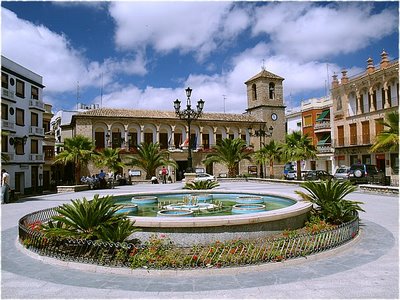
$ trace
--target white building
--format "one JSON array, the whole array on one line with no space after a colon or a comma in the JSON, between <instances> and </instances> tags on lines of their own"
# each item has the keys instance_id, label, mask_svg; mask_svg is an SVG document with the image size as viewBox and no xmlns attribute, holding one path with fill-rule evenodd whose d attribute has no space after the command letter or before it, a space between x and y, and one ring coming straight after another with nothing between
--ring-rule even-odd
<instances>
[{"instance_id":1,"label":"white building","mask_svg":"<svg viewBox=\"0 0 400 300\"><path fill-rule=\"evenodd\" d=\"M43 143L45 135L44 122L45 105L42 100L42 92L44 87L42 83L42 76L33 72L3 56L2 57L1 65L2 77L2 85L1 100L2 112L1 116L2 120L1 134L2 152L2 169L6 169L10 176L10 188L16 192L14 193L27 194L37 193L43 191L43 170L44 162Z\"/></svg>"}]
</instances>

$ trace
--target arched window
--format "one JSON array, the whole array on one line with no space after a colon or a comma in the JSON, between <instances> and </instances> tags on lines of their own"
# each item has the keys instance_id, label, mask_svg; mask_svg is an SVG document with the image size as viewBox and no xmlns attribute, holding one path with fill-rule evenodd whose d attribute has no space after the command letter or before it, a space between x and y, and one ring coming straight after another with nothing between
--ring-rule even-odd
<instances>
[{"instance_id":1,"label":"arched window","mask_svg":"<svg viewBox=\"0 0 400 300\"><path fill-rule=\"evenodd\" d=\"M256 84L253 84L252 87L252 98L253 100L257 100L257 97Z\"/></svg>"},{"instance_id":2,"label":"arched window","mask_svg":"<svg viewBox=\"0 0 400 300\"><path fill-rule=\"evenodd\" d=\"M275 99L275 85L274 83L270 83L269 86L269 99Z\"/></svg>"}]
</instances>

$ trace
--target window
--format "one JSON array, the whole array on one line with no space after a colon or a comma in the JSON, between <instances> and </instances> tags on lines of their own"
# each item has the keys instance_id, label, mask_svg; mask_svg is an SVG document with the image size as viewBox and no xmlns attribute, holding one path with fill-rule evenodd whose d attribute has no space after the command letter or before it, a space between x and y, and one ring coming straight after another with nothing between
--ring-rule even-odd
<instances>
[{"instance_id":1,"label":"window","mask_svg":"<svg viewBox=\"0 0 400 300\"><path fill-rule=\"evenodd\" d=\"M16 125L23 126L25 125L24 118L24 110L22 109L16 108Z\"/></svg>"},{"instance_id":2,"label":"window","mask_svg":"<svg viewBox=\"0 0 400 300\"><path fill-rule=\"evenodd\" d=\"M122 134L118 131L119 132L112 132L112 148L120 148L122 144L121 135Z\"/></svg>"},{"instance_id":3,"label":"window","mask_svg":"<svg viewBox=\"0 0 400 300\"><path fill-rule=\"evenodd\" d=\"M362 93L360 96L360 107L361 113L364 113L365 108L364 105L364 97Z\"/></svg>"},{"instance_id":4,"label":"window","mask_svg":"<svg viewBox=\"0 0 400 300\"><path fill-rule=\"evenodd\" d=\"M175 148L180 148L180 145L183 143L182 138L182 134L180 133L174 133L174 144Z\"/></svg>"},{"instance_id":5,"label":"window","mask_svg":"<svg viewBox=\"0 0 400 300\"><path fill-rule=\"evenodd\" d=\"M343 126L339 126L337 127L338 131L338 146L344 146L344 128Z\"/></svg>"},{"instance_id":6,"label":"window","mask_svg":"<svg viewBox=\"0 0 400 300\"><path fill-rule=\"evenodd\" d=\"M128 144L129 149L135 149L137 147L138 143L137 132L130 132L129 131L128 136L129 146Z\"/></svg>"},{"instance_id":7,"label":"window","mask_svg":"<svg viewBox=\"0 0 400 300\"><path fill-rule=\"evenodd\" d=\"M24 98L25 96L25 85L23 81L17 79L16 82L16 95L19 97Z\"/></svg>"},{"instance_id":8,"label":"window","mask_svg":"<svg viewBox=\"0 0 400 300\"><path fill-rule=\"evenodd\" d=\"M153 143L153 133L151 132L149 133L144 133L144 142L148 144Z\"/></svg>"},{"instance_id":9,"label":"window","mask_svg":"<svg viewBox=\"0 0 400 300\"><path fill-rule=\"evenodd\" d=\"M363 122L362 123L362 140L363 144L369 144L370 142L370 134L369 125L369 121L365 121Z\"/></svg>"},{"instance_id":10,"label":"window","mask_svg":"<svg viewBox=\"0 0 400 300\"><path fill-rule=\"evenodd\" d=\"M3 103L1 105L2 110L1 111L1 116L2 120L8 120L8 105Z\"/></svg>"},{"instance_id":11,"label":"window","mask_svg":"<svg viewBox=\"0 0 400 300\"><path fill-rule=\"evenodd\" d=\"M252 98L253 100L257 100L257 97L256 84L253 84L252 87Z\"/></svg>"},{"instance_id":12,"label":"window","mask_svg":"<svg viewBox=\"0 0 400 300\"><path fill-rule=\"evenodd\" d=\"M31 86L31 99L35 99L38 100L39 98L39 89L37 87L33 86Z\"/></svg>"},{"instance_id":13,"label":"window","mask_svg":"<svg viewBox=\"0 0 400 300\"><path fill-rule=\"evenodd\" d=\"M39 145L38 140L36 140L32 139L31 142L31 154L38 154L38 149L39 149L38 145L38 143Z\"/></svg>"},{"instance_id":14,"label":"window","mask_svg":"<svg viewBox=\"0 0 400 300\"><path fill-rule=\"evenodd\" d=\"M242 134L241 137L242 140L246 141L246 135L244 134Z\"/></svg>"},{"instance_id":15,"label":"window","mask_svg":"<svg viewBox=\"0 0 400 300\"><path fill-rule=\"evenodd\" d=\"M2 153L7 153L8 151L8 140L9 142L8 136L4 135L2 135L1 140L1 149Z\"/></svg>"},{"instance_id":16,"label":"window","mask_svg":"<svg viewBox=\"0 0 400 300\"><path fill-rule=\"evenodd\" d=\"M342 110L342 101L341 97L337 97L336 99L337 105L337 110L339 110L337 111Z\"/></svg>"},{"instance_id":17,"label":"window","mask_svg":"<svg viewBox=\"0 0 400 300\"><path fill-rule=\"evenodd\" d=\"M306 116L304 116L304 127L312 126L312 116L310 115Z\"/></svg>"},{"instance_id":18,"label":"window","mask_svg":"<svg viewBox=\"0 0 400 300\"><path fill-rule=\"evenodd\" d=\"M50 121L46 120L43 120L43 126L44 132L49 132L50 130Z\"/></svg>"},{"instance_id":19,"label":"window","mask_svg":"<svg viewBox=\"0 0 400 300\"><path fill-rule=\"evenodd\" d=\"M45 160L50 160L54 158L54 147L50 146L44 146L43 148Z\"/></svg>"},{"instance_id":20,"label":"window","mask_svg":"<svg viewBox=\"0 0 400 300\"><path fill-rule=\"evenodd\" d=\"M234 134L229 134L228 137L230 139L234 139Z\"/></svg>"},{"instance_id":21,"label":"window","mask_svg":"<svg viewBox=\"0 0 400 300\"><path fill-rule=\"evenodd\" d=\"M20 139L14 139L15 151L16 155L24 155L24 145L23 140L19 138Z\"/></svg>"},{"instance_id":22,"label":"window","mask_svg":"<svg viewBox=\"0 0 400 300\"><path fill-rule=\"evenodd\" d=\"M38 114L36 113L31 112L31 126L35 126L37 127L39 123L38 120Z\"/></svg>"},{"instance_id":23,"label":"window","mask_svg":"<svg viewBox=\"0 0 400 300\"><path fill-rule=\"evenodd\" d=\"M203 146L204 149L208 149L210 148L209 135L210 134L202 134L202 138Z\"/></svg>"},{"instance_id":24,"label":"window","mask_svg":"<svg viewBox=\"0 0 400 300\"><path fill-rule=\"evenodd\" d=\"M390 154L391 166L392 170L392 174L399 174L399 158L398 154Z\"/></svg>"},{"instance_id":25,"label":"window","mask_svg":"<svg viewBox=\"0 0 400 300\"><path fill-rule=\"evenodd\" d=\"M104 149L105 147L105 133L102 131L96 131L95 134L95 148L98 149Z\"/></svg>"},{"instance_id":26,"label":"window","mask_svg":"<svg viewBox=\"0 0 400 300\"><path fill-rule=\"evenodd\" d=\"M375 122L375 134L378 135L384 130L384 125L382 124L383 120L384 119L376 119Z\"/></svg>"},{"instance_id":27,"label":"window","mask_svg":"<svg viewBox=\"0 0 400 300\"><path fill-rule=\"evenodd\" d=\"M218 144L222 142L222 134L216 134L216 144Z\"/></svg>"},{"instance_id":28,"label":"window","mask_svg":"<svg viewBox=\"0 0 400 300\"><path fill-rule=\"evenodd\" d=\"M8 89L8 74L2 72L2 88Z\"/></svg>"},{"instance_id":29,"label":"window","mask_svg":"<svg viewBox=\"0 0 400 300\"><path fill-rule=\"evenodd\" d=\"M159 133L159 137L160 149L167 149L168 147L168 133Z\"/></svg>"},{"instance_id":30,"label":"window","mask_svg":"<svg viewBox=\"0 0 400 300\"><path fill-rule=\"evenodd\" d=\"M269 99L275 99L275 85L274 83L270 83L269 86Z\"/></svg>"},{"instance_id":31,"label":"window","mask_svg":"<svg viewBox=\"0 0 400 300\"><path fill-rule=\"evenodd\" d=\"M357 126L354 122L354 124L350 124L350 145L356 145L357 143Z\"/></svg>"}]
</instances>

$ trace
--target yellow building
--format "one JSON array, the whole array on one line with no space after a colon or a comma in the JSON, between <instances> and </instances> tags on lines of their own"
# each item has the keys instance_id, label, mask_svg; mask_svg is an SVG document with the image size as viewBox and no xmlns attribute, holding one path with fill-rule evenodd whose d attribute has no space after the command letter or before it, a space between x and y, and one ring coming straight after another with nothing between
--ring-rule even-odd
<instances>
[{"instance_id":1,"label":"yellow building","mask_svg":"<svg viewBox=\"0 0 400 300\"><path fill-rule=\"evenodd\" d=\"M379 66L374 66L373 60L370 57L367 61L366 71L351 78L347 77L347 71L343 69L340 83L336 75L333 76L332 88L331 90L333 102L335 163L336 166L344 165L348 166L355 163L362 163L375 165L381 170L385 172L386 176L391 178L391 183L398 186L399 170L399 157L398 153L381 152L379 153L371 153L369 149L376 139L376 137L384 128L378 121L385 119L386 112L397 111L399 103L399 68L398 60L389 61L387 53L384 50L381 54L381 60Z\"/></svg>"}]
</instances>

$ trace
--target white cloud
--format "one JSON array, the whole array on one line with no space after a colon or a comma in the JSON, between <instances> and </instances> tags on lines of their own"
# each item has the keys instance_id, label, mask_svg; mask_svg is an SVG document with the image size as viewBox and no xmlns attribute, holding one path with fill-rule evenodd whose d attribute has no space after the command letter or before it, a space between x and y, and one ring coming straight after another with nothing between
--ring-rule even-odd
<instances>
[{"instance_id":1,"label":"white cloud","mask_svg":"<svg viewBox=\"0 0 400 300\"><path fill-rule=\"evenodd\" d=\"M103 63L88 60L83 54L72 47L68 38L64 35L56 33L42 25L36 25L24 20L18 18L16 14L7 9L1 8L2 20L2 54L10 59L42 76L46 87L46 93L58 93L72 91L76 90L77 81L81 87L101 86L101 75L103 74L103 82L106 84L112 81L114 76L119 73L144 75L147 72L145 58L139 54L135 56L130 56L119 60L112 58L106 58Z\"/></svg>"},{"instance_id":2,"label":"white cloud","mask_svg":"<svg viewBox=\"0 0 400 300\"><path fill-rule=\"evenodd\" d=\"M372 4L363 2L354 3L335 3L323 5L312 3L272 3L265 6L256 11L256 21L252 30L254 35L265 33L272 39L270 45L277 55L283 55L292 56L299 60L311 60L322 59L330 56L341 55L348 53L352 53L364 48L372 42L394 32L398 27L398 12L393 10L384 10L378 13L374 13Z\"/></svg>"},{"instance_id":3,"label":"white cloud","mask_svg":"<svg viewBox=\"0 0 400 300\"><path fill-rule=\"evenodd\" d=\"M143 51L148 45L160 53L168 53L177 49L181 53L193 52L200 61L228 39L232 39L249 25L249 15L243 10L237 9L228 2L112 2L109 9L110 15L114 18L116 25L115 41L117 46L124 50Z\"/></svg>"}]
</instances>

